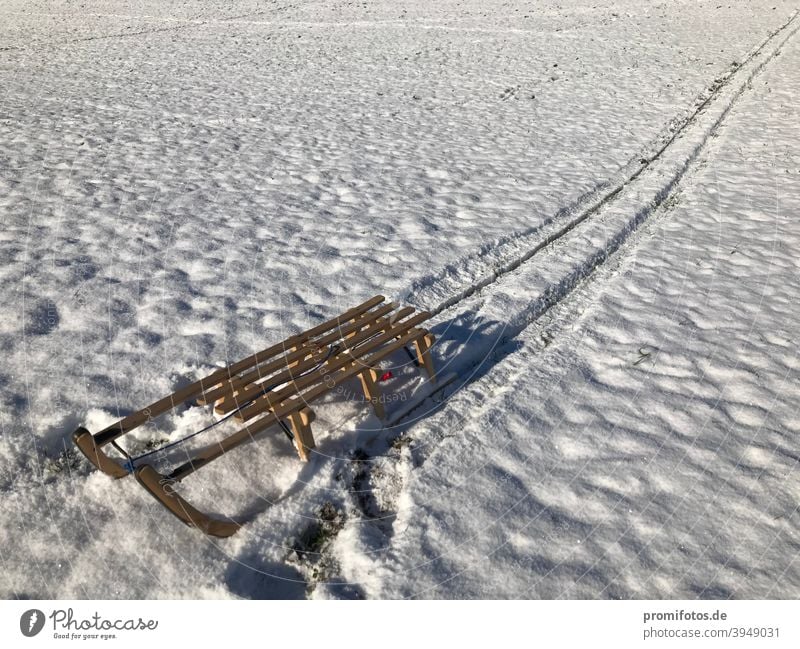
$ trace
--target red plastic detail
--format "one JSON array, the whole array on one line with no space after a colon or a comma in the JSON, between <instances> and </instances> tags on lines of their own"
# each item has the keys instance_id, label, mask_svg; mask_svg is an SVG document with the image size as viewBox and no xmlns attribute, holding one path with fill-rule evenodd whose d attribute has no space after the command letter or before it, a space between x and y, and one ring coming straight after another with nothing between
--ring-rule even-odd
<instances>
[{"instance_id":1,"label":"red plastic detail","mask_svg":"<svg viewBox=\"0 0 800 649\"><path fill-rule=\"evenodd\" d=\"M380 381L385 381L392 378L393 377L393 373L391 371L387 371L380 377Z\"/></svg>"}]
</instances>

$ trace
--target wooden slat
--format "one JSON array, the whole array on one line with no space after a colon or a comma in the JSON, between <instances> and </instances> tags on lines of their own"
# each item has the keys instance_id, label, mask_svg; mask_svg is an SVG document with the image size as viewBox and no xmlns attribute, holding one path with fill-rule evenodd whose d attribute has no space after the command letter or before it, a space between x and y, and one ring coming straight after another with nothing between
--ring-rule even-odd
<instances>
[{"instance_id":1,"label":"wooden slat","mask_svg":"<svg viewBox=\"0 0 800 649\"><path fill-rule=\"evenodd\" d=\"M272 361L240 376L235 377L219 386L213 388L201 396L200 403L208 404L230 396L244 387L271 376L274 371L291 366L292 372L296 375L315 366L320 360L319 355L304 364L302 362L309 353L309 347L291 352L284 357ZM344 337L353 332L357 332L360 328L373 323L379 318L388 314L397 307L397 303L390 303L374 311L370 311L361 315L352 323L320 338L308 342L321 347ZM397 312L408 314L414 310L407 307ZM296 360L301 360L301 364L295 364Z\"/></svg>"},{"instance_id":2,"label":"wooden slat","mask_svg":"<svg viewBox=\"0 0 800 649\"><path fill-rule=\"evenodd\" d=\"M381 319L374 322L374 327L361 330L355 335L344 340L339 351L326 362L325 368L344 354L352 350L375 335L376 330L380 330L391 326L388 319ZM231 399L227 399L215 409L220 414L226 414L235 410L266 387L263 383L255 384L251 383L246 386L238 389L235 395L230 390ZM269 378L269 380L264 382L278 386L305 378L300 375L319 365L319 360L312 359L299 366L290 368ZM408 328L414 326L419 320L412 323L409 319L406 323L401 322L394 325L395 335L399 335ZM403 314L403 318L413 312L413 308L407 307L398 312ZM348 362L353 361L352 357Z\"/></svg>"},{"instance_id":3,"label":"wooden slat","mask_svg":"<svg viewBox=\"0 0 800 649\"><path fill-rule=\"evenodd\" d=\"M330 375L337 370L359 360L361 356L372 351L403 334L430 316L427 312L422 312L404 321L397 323L382 334L365 342L361 349L355 350L348 350L339 354L324 366L325 373L315 373L292 381L285 387L274 393L268 393L260 397L239 412L235 417L238 421L247 421L259 413L291 397L293 392L298 392L313 384L323 380L326 375ZM356 350L356 354L351 353Z\"/></svg>"},{"instance_id":4,"label":"wooden slat","mask_svg":"<svg viewBox=\"0 0 800 649\"><path fill-rule=\"evenodd\" d=\"M291 412L293 408L300 404L308 404L323 394L331 390L343 381L350 378L363 371L365 367L372 367L402 347L427 334L425 330L415 328L371 355L361 360L360 364L346 366L332 377L332 383L319 385L306 392L299 393L296 398L298 405L286 400L273 411L276 418L284 418L287 412Z\"/></svg>"},{"instance_id":5,"label":"wooden slat","mask_svg":"<svg viewBox=\"0 0 800 649\"><path fill-rule=\"evenodd\" d=\"M269 377L277 370L288 368L294 371L303 371L298 368L303 367L311 361L310 366L313 367L325 354L325 350L304 346L288 354L259 367L255 371L235 377L221 384L214 387L203 394L197 400L199 404L204 405L215 402L222 398L226 398L233 395L233 393L248 385Z\"/></svg>"},{"instance_id":6,"label":"wooden slat","mask_svg":"<svg viewBox=\"0 0 800 649\"><path fill-rule=\"evenodd\" d=\"M301 375L319 365L320 357L310 359L302 364L291 367L280 373L270 377L268 381L263 381L256 384L252 382L245 386L229 390L220 394L229 395L234 399L225 402L215 409L220 414L225 414L237 409L238 405L247 401L250 396L265 388L265 384L269 383L278 386L301 377ZM383 318L370 323L368 328L355 331L352 336L343 340L339 351L329 359L329 362L348 350L352 349L375 335L376 330L385 329L391 322L391 318ZM402 319L414 312L413 308L407 307L400 310L395 314Z\"/></svg>"},{"instance_id":7,"label":"wooden slat","mask_svg":"<svg viewBox=\"0 0 800 649\"><path fill-rule=\"evenodd\" d=\"M191 398L245 370L253 365L264 361L311 337L321 334L333 328L341 326L364 312L385 301L384 296L378 295L337 317L250 356L238 362L216 371L208 376L177 391L122 419L93 436L96 445L101 446L108 443L152 419L172 409Z\"/></svg>"},{"instance_id":8,"label":"wooden slat","mask_svg":"<svg viewBox=\"0 0 800 649\"><path fill-rule=\"evenodd\" d=\"M199 454L170 473L169 478L180 480L231 450L251 439L258 433L290 415L307 407L308 403L330 390L343 381L363 371L364 367L350 365L343 369L333 378L331 386L325 384L319 385L287 402L281 404L261 418L244 426L238 431L213 446L203 450ZM365 366L373 366L403 346L426 334L426 330L414 329L362 361Z\"/></svg>"}]
</instances>

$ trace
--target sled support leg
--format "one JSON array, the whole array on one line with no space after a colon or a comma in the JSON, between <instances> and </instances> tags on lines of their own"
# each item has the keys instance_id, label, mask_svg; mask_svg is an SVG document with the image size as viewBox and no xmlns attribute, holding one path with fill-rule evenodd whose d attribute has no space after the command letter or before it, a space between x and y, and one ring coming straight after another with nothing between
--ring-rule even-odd
<instances>
[{"instance_id":1,"label":"sled support leg","mask_svg":"<svg viewBox=\"0 0 800 649\"><path fill-rule=\"evenodd\" d=\"M279 424L291 438L302 461L307 461L316 445L312 431L314 403L345 381L359 377L365 397L371 403L377 417L385 423L387 415L383 391L389 387L380 382L380 363L403 350L409 353L414 364L424 369L429 379L427 395L447 384L448 376L436 377L431 351L435 339L421 324L431 317L430 313L386 302L385 297L379 295L337 316L222 368L124 417L94 434L84 427L77 428L72 437L76 446L94 467L115 478L131 474L157 500L184 523L213 536L225 537L235 533L242 523L217 514L210 515L200 511L187 502L175 488L180 481L229 451L247 443L259 433ZM116 440L184 404L190 406L208 406L220 415L230 416L242 424L240 429L218 441L213 441L181 460L179 465L161 472L148 463L153 452L130 453L127 445L119 445ZM158 449L161 454L205 431L207 427ZM135 442L129 448L143 450Z\"/></svg>"},{"instance_id":2,"label":"sled support leg","mask_svg":"<svg viewBox=\"0 0 800 649\"><path fill-rule=\"evenodd\" d=\"M424 367L432 383L436 383L436 375L435 370L430 352L430 348L434 345L434 336L430 334L426 334L421 338L416 339L414 343L417 354L417 359L420 366Z\"/></svg>"},{"instance_id":3,"label":"sled support leg","mask_svg":"<svg viewBox=\"0 0 800 649\"><path fill-rule=\"evenodd\" d=\"M241 526L238 522L217 519L200 512L180 496L174 489L174 482L159 473L150 465L142 465L136 469L135 476L138 482L157 500L179 519L187 525L198 528L206 534L218 537L228 537L235 533Z\"/></svg>"},{"instance_id":4,"label":"sled support leg","mask_svg":"<svg viewBox=\"0 0 800 649\"><path fill-rule=\"evenodd\" d=\"M308 451L316 447L310 425L314 418L313 412L308 408L303 408L302 410L292 413L289 417L293 432L296 447L301 460L305 462L309 460Z\"/></svg>"},{"instance_id":5,"label":"sled support leg","mask_svg":"<svg viewBox=\"0 0 800 649\"><path fill-rule=\"evenodd\" d=\"M381 390L377 383L378 375L377 371L373 369L367 368L359 374L365 398L372 404L376 416L382 421L385 419L385 410L383 402L381 400Z\"/></svg>"}]
</instances>

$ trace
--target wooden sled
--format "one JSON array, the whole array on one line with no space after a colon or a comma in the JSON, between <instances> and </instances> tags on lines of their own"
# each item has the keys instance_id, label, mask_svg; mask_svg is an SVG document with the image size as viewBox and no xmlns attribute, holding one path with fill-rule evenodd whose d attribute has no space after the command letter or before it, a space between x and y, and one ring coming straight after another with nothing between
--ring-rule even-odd
<instances>
[{"instance_id":1,"label":"wooden sled","mask_svg":"<svg viewBox=\"0 0 800 649\"><path fill-rule=\"evenodd\" d=\"M419 325L429 317L427 312L414 313L414 309L385 302L384 296L377 296L335 318L230 365L127 416L94 435L82 426L72 435L75 444L95 467L113 477L120 478L132 472L143 487L180 520L213 536L228 537L241 526L235 521L215 518L197 510L175 491L175 483L270 427L277 425L290 435L301 460L306 461L315 444L311 426L315 416L310 404L348 379L358 375L365 395L381 420L386 419L378 381L378 363L403 347L414 347L416 363L425 369L430 380L435 383L436 377L430 352L435 337ZM160 473L148 463L139 464L116 442L119 438L151 420L188 401L214 406L215 412L231 417L244 424L239 430L215 444L201 451L166 475ZM109 445L116 449L119 459L105 453Z\"/></svg>"}]
</instances>

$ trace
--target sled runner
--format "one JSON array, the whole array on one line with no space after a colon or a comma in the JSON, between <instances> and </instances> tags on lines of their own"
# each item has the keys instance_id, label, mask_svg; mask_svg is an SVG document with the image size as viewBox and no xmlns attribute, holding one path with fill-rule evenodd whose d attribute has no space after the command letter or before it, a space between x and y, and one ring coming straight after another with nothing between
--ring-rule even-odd
<instances>
[{"instance_id":1,"label":"sled runner","mask_svg":"<svg viewBox=\"0 0 800 649\"><path fill-rule=\"evenodd\" d=\"M425 312L415 313L413 308L386 303L384 296L377 296L335 318L212 373L208 376L161 399L94 434L80 426L73 435L74 442L91 463L107 474L119 479L133 472L139 483L183 522L214 536L231 536L241 525L235 521L216 519L195 509L175 491L174 484L272 426L277 426L291 438L301 460L306 461L315 444L311 426L314 416L311 404L347 379L358 376L365 395L381 420L386 419L378 383L380 362L401 348L413 348L414 361L426 371L431 382L435 383L436 377L430 352L435 337L419 325L430 316ZM155 450L133 457L116 441L125 434L190 400L200 405L213 405L215 412L244 424L236 432L204 449L165 475L144 460L203 432L212 426ZM115 449L117 458L105 453L109 445Z\"/></svg>"}]
</instances>

